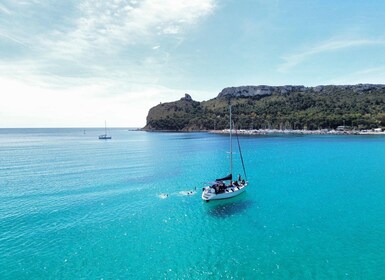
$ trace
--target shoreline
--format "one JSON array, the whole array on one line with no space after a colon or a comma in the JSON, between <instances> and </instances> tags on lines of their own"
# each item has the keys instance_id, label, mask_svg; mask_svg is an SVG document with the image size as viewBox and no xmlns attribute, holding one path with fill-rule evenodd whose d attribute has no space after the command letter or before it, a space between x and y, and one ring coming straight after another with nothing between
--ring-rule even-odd
<instances>
[{"instance_id":1,"label":"shoreline","mask_svg":"<svg viewBox=\"0 0 385 280\"><path fill-rule=\"evenodd\" d=\"M248 130L244 129L240 129L235 132L241 135L260 135L283 134L307 135L385 135L385 131L378 131L366 130L362 131L354 130L342 130L344 131L336 130L329 130L325 129L319 130L290 130L268 129L256 129ZM230 129L225 129L223 130L213 130L209 131L210 133L223 134L228 134ZM234 129L233 132L234 134Z\"/></svg>"}]
</instances>

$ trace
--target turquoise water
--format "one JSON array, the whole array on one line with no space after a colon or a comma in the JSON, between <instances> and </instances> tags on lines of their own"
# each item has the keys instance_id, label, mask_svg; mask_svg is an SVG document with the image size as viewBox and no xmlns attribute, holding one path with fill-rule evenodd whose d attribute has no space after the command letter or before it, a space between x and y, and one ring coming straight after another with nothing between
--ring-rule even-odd
<instances>
[{"instance_id":1,"label":"turquoise water","mask_svg":"<svg viewBox=\"0 0 385 280\"><path fill-rule=\"evenodd\" d=\"M245 193L230 200L203 202L199 195L204 183L228 173L228 136L203 133L152 133L115 129L111 130L112 140L104 141L96 139L104 130L87 129L86 134L80 129L1 129L0 134L0 279L216 279L225 278L248 279L385 279L385 136L278 136L240 137L250 185ZM186 193L195 188L199 191L191 196ZM234 168L239 169L241 164L237 161Z\"/></svg>"}]
</instances>

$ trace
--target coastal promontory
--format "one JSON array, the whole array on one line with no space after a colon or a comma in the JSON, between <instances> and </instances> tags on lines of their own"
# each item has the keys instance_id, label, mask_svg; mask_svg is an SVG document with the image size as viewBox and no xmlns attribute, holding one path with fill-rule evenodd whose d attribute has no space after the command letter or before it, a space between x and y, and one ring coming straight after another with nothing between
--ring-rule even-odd
<instances>
[{"instance_id":1,"label":"coastal promontory","mask_svg":"<svg viewBox=\"0 0 385 280\"><path fill-rule=\"evenodd\" d=\"M385 85L377 84L359 84L355 85L321 85L314 87L307 87L299 85L271 86L262 85L256 86L244 86L224 88L215 98L200 102L196 101L188 94L176 102L162 103L150 109L147 118L147 122L144 130L192 131L222 129L228 127L228 105L231 101L233 112L233 117L237 127L245 129L306 129L310 130L323 129L334 129L340 126L344 126L356 129L368 129L376 127L385 127Z\"/></svg>"}]
</instances>

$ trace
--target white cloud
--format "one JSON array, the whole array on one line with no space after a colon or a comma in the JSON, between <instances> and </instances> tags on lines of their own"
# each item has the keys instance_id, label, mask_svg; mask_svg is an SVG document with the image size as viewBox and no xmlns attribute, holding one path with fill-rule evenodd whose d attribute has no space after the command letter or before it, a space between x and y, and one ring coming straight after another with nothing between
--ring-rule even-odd
<instances>
[{"instance_id":1,"label":"white cloud","mask_svg":"<svg viewBox=\"0 0 385 280\"><path fill-rule=\"evenodd\" d=\"M0 110L1 114L0 127L56 127L60 126L75 127L97 127L102 125L107 118L110 127L144 127L148 111L151 107L168 100L174 100L183 96L182 92L158 86L126 85L117 81L103 80L97 79L92 84L89 80L85 85L75 85L71 87L61 88L42 87L40 84L14 78L0 78L0 83L2 87ZM120 90L120 94L113 93Z\"/></svg>"},{"instance_id":2,"label":"white cloud","mask_svg":"<svg viewBox=\"0 0 385 280\"><path fill-rule=\"evenodd\" d=\"M285 62L278 67L278 71L284 72L296 66L310 58L319 54L327 52L331 52L355 47L381 45L385 45L385 40L356 39L344 40L338 39L330 40L316 44L315 46L284 57L282 58Z\"/></svg>"},{"instance_id":3,"label":"white cloud","mask_svg":"<svg viewBox=\"0 0 385 280\"><path fill-rule=\"evenodd\" d=\"M162 32L164 33L162 34L178 34L180 32L180 28L177 26L169 26L164 28L163 28Z\"/></svg>"},{"instance_id":4,"label":"white cloud","mask_svg":"<svg viewBox=\"0 0 385 280\"><path fill-rule=\"evenodd\" d=\"M71 13L62 13L57 10L63 7L55 3L36 1L27 1L9 2L10 8L8 9L0 5L0 9L12 14L12 20L0 19L0 38L24 46L24 51L34 54L27 59L35 59L37 65L43 67L47 64L56 64L59 68L62 62L81 64L92 71L97 67L102 68L113 60L127 61L130 67L135 67L134 63L129 63L139 57L129 56L129 48L144 49L149 48L156 43L174 38L174 45L177 45L186 30L197 24L214 10L216 0L181 1L177 0L146 0L140 1L118 0L88 0L72 1L62 4ZM60 21L55 18L49 19L49 16L55 16L56 14L60 15ZM170 56L166 51L158 54ZM32 30L38 30L39 32L27 32ZM77 6L67 7L72 4ZM44 16L39 14L45 12ZM122 53L126 54L125 58Z\"/></svg>"},{"instance_id":5,"label":"white cloud","mask_svg":"<svg viewBox=\"0 0 385 280\"><path fill-rule=\"evenodd\" d=\"M90 51L113 52L118 51L126 46L149 43L160 34L169 34L174 35L182 33L185 28L199 22L199 20L211 13L215 7L214 0L181 1L177 0L146 0L138 2L134 1L115 1L93 0L84 0L79 3L80 16L73 20L74 29L65 31L58 31L47 43L48 48L55 52L64 56L70 55L85 55Z\"/></svg>"},{"instance_id":6,"label":"white cloud","mask_svg":"<svg viewBox=\"0 0 385 280\"><path fill-rule=\"evenodd\" d=\"M176 90L159 84L159 73L170 72L167 68L170 54L163 45L164 40L177 36L176 43L180 42L181 38L186 31L212 12L215 7L214 0L181 1L177 0L144 0L140 1L116 0L91 0L71 1L62 5L76 3L77 7L70 7L71 13L65 15L52 26L43 22L32 22L40 32L32 34L26 32L23 11L30 11L36 21L51 16L39 17L40 10L59 12L57 3L34 0L12 2L8 8L0 4L0 11L14 17L11 25L0 26L0 38L24 47L24 55L12 60L6 60L6 52L0 56L0 70L1 98L7 102L0 102L0 127L40 126L101 126L106 118L110 126L144 126L147 113L152 106L183 97L184 90ZM131 47L140 49L143 53L131 52Z\"/></svg>"},{"instance_id":7,"label":"white cloud","mask_svg":"<svg viewBox=\"0 0 385 280\"><path fill-rule=\"evenodd\" d=\"M23 42L23 40L14 35L10 34L8 33L10 32L5 32L4 30L0 30L0 39L1 37L5 39L21 45L27 47L28 45L27 43Z\"/></svg>"},{"instance_id":8,"label":"white cloud","mask_svg":"<svg viewBox=\"0 0 385 280\"><path fill-rule=\"evenodd\" d=\"M11 13L11 12L7 7L0 3L0 14L3 13L10 15Z\"/></svg>"}]
</instances>

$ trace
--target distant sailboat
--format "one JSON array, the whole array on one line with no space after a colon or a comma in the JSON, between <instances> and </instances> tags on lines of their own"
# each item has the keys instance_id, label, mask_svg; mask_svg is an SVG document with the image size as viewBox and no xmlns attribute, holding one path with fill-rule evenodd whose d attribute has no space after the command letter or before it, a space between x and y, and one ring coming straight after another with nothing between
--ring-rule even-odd
<instances>
[{"instance_id":1,"label":"distant sailboat","mask_svg":"<svg viewBox=\"0 0 385 280\"><path fill-rule=\"evenodd\" d=\"M213 183L209 186L204 187L202 190L202 199L209 203L210 200L214 200L230 198L238 195L244 192L248 183L246 178L246 174L242 155L238 138L237 137L238 143L238 148L240 153L243 169L245 175L245 179L242 179L240 175L238 176L237 180L233 181L232 168L233 170L232 162L233 158L232 153L232 128L231 109L231 105L229 106L230 116L230 173L228 176L218 179ZM228 183L226 184L226 180Z\"/></svg>"},{"instance_id":2,"label":"distant sailboat","mask_svg":"<svg viewBox=\"0 0 385 280\"><path fill-rule=\"evenodd\" d=\"M107 135L106 120L105 122L105 134L100 135L99 138L99 139L104 140L111 139L112 137Z\"/></svg>"}]
</instances>

